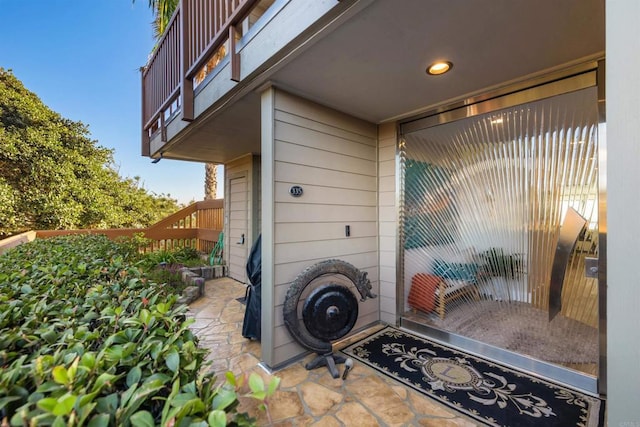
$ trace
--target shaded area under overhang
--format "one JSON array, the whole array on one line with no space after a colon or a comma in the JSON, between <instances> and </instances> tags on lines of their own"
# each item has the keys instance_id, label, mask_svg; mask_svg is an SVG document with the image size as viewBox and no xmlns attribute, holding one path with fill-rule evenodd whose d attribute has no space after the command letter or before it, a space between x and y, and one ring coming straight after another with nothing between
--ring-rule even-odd
<instances>
[{"instance_id":1,"label":"shaded area under overhang","mask_svg":"<svg viewBox=\"0 0 640 427\"><path fill-rule=\"evenodd\" d=\"M604 56L604 0L549 0L527 1L497 0L438 0L362 1L349 2L353 7L367 5L360 11L337 25L329 25L305 35L313 40L295 53L270 66L247 82L239 82L238 93L247 92L221 109L214 104L211 108L219 111L191 124L172 141L164 157L224 163L247 153L260 153L260 95L254 90L267 82L292 93L374 123L401 119L511 83L572 64ZM427 76L425 70L428 64L440 58L454 62L453 71L441 76ZM275 30L267 26L264 31Z\"/></svg>"}]
</instances>

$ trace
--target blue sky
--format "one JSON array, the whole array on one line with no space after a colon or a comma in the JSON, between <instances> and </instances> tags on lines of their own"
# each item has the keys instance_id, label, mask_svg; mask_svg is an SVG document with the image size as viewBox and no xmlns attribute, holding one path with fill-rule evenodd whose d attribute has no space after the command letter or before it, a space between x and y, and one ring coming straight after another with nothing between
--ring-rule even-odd
<instances>
[{"instance_id":1,"label":"blue sky","mask_svg":"<svg viewBox=\"0 0 640 427\"><path fill-rule=\"evenodd\" d=\"M13 70L14 75L30 90L36 93L46 105L66 118L87 124L93 138L102 146L115 149L115 162L121 176L128 177L139 176L146 189L157 194L169 194L183 203L204 198L204 164L165 159L152 165L149 158L140 156L141 126L140 110L141 94L139 68L143 66L154 42L151 24L153 19L147 0L74 0L0 0L0 67Z\"/></svg>"}]
</instances>

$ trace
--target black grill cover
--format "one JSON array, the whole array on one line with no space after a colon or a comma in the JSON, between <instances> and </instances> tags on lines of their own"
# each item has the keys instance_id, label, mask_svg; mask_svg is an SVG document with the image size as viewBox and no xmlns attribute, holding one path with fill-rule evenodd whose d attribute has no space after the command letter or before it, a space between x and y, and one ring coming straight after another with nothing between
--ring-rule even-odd
<instances>
[{"instance_id":1,"label":"black grill cover","mask_svg":"<svg viewBox=\"0 0 640 427\"><path fill-rule=\"evenodd\" d=\"M250 339L261 340L261 235L259 235L251 250L246 266L247 276L249 280L245 314L243 323L242 336Z\"/></svg>"}]
</instances>

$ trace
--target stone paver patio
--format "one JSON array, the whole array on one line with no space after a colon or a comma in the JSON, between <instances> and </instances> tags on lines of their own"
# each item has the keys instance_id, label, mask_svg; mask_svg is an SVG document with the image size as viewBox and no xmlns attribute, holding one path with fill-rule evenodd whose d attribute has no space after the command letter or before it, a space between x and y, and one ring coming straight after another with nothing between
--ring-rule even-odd
<instances>
[{"instance_id":1,"label":"stone paver patio","mask_svg":"<svg viewBox=\"0 0 640 427\"><path fill-rule=\"evenodd\" d=\"M356 361L346 380L332 378L328 370L324 367L308 372L303 365L313 358L313 354L276 373L282 379L279 389L269 401L269 409L272 421L270 425L265 411L259 411L254 401L242 397L240 409L258 418L258 425L291 426L363 426L473 426L477 425L433 400L378 373L372 369ZM218 378L223 379L225 371L232 370L235 374L257 372L268 380L269 374L258 365L261 351L260 343L243 338L241 334L245 306L235 299L244 296L245 285L228 278L206 281L204 296L190 305L190 312L196 321L191 327L200 339L200 345L210 349L209 359ZM340 365L340 373L344 368Z\"/></svg>"}]
</instances>

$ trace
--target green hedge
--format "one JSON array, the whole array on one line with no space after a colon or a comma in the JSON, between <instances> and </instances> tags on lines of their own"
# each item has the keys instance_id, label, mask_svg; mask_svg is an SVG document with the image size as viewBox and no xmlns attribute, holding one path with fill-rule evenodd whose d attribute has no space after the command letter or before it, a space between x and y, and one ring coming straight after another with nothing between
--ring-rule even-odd
<instances>
[{"instance_id":1,"label":"green hedge","mask_svg":"<svg viewBox=\"0 0 640 427\"><path fill-rule=\"evenodd\" d=\"M26 425L150 426L155 425L198 426L234 424L247 425L252 422L246 416L235 412L238 400L235 388L214 385L215 379L202 368L206 351L197 347L197 339L189 329L190 320L186 320L186 307L175 305L177 297L162 285L149 282L141 269L136 266L137 259L127 247L110 241L102 236L67 236L24 244L0 256L0 425Z\"/></svg>"}]
</instances>

